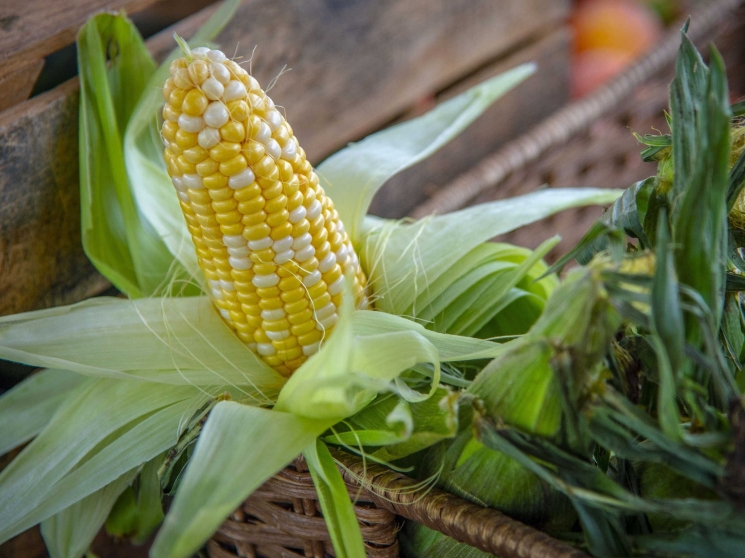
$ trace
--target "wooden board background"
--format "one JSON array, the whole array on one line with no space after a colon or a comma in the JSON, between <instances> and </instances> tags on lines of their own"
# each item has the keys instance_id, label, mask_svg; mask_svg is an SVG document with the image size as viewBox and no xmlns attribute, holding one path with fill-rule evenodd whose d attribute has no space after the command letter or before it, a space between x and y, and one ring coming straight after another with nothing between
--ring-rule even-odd
<instances>
[{"instance_id":1,"label":"wooden board background","mask_svg":"<svg viewBox=\"0 0 745 558\"><path fill-rule=\"evenodd\" d=\"M244 3L217 41L231 55L235 50L247 56L258 45L252 64L254 75L265 85L287 64L293 71L281 77L271 94L278 104L286 106L295 131L313 162L395 119L421 99L447 88L464 77L487 68L507 52L530 42L548 27L557 26L568 10L568 0L470 0L464 3L447 0L251 0ZM77 151L77 83L75 79L47 92L0 113L0 315L72 302L101 290L106 284L93 270L80 248ZM172 47L171 29L149 40L151 48L161 56ZM188 36L213 8L180 22L179 31ZM512 110L530 111L531 107L512 105ZM517 132L506 125L508 136ZM460 163L452 161L453 173Z\"/></svg>"}]
</instances>

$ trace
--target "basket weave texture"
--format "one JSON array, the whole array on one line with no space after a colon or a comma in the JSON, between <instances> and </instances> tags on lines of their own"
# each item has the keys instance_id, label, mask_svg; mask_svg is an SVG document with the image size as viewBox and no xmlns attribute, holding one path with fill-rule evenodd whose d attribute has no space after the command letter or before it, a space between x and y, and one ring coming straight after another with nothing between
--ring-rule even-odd
<instances>
[{"instance_id":1,"label":"basket weave texture","mask_svg":"<svg viewBox=\"0 0 745 558\"><path fill-rule=\"evenodd\" d=\"M630 132L644 134L668 129L662 114L667 107L669 83L674 74L674 62L680 38L674 29L662 44L607 86L567 107L504 147L443 189L412 213L416 217L449 212L472 204L519 195L543 187L571 187L584 186L623 188L655 173L655 165L640 161L641 146ZM396 535L403 516L501 558L581 558L585 553L491 509L483 508L435 488L425 493L416 490L415 481L383 467L363 462L339 451L333 455L340 463L370 556L388 558L400 555ZM276 558L335 556L311 479L303 460L297 460L251 496L220 529L208 546L210 558L261 557ZM709 0L693 13L690 35L700 46L713 40L724 56L728 69L733 100L745 93L745 75L739 69L745 67L745 15L744 0ZM552 254L560 255L576 243L602 213L598 208L585 208L567 212L497 239L533 248L552 235L560 233L564 240Z\"/></svg>"}]
</instances>

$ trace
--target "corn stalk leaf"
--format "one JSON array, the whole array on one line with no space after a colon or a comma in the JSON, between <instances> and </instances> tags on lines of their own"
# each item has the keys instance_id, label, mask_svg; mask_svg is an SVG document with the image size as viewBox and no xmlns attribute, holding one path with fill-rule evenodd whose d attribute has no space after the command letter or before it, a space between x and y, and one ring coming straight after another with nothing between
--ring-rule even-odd
<instances>
[{"instance_id":1,"label":"corn stalk leaf","mask_svg":"<svg viewBox=\"0 0 745 558\"><path fill-rule=\"evenodd\" d=\"M359 242L362 222L375 193L388 179L430 156L459 134L482 114L497 99L531 75L535 70L535 64L524 64L492 78L445 102L423 116L386 129L340 151L319 165L317 170L323 187L332 199L355 244Z\"/></svg>"},{"instance_id":2,"label":"corn stalk leaf","mask_svg":"<svg viewBox=\"0 0 745 558\"><path fill-rule=\"evenodd\" d=\"M34 374L0 397L0 424L4 425L0 431L0 455L30 440L44 428L73 389L79 386L84 380L83 376L64 370L48 369Z\"/></svg>"},{"instance_id":3,"label":"corn stalk leaf","mask_svg":"<svg viewBox=\"0 0 745 558\"><path fill-rule=\"evenodd\" d=\"M317 439L310 447L305 449L303 453L312 476L321 505L323 516L331 537L337 558L364 558L366 553L361 531L349 493L334 460L325 444Z\"/></svg>"},{"instance_id":4,"label":"corn stalk leaf","mask_svg":"<svg viewBox=\"0 0 745 558\"><path fill-rule=\"evenodd\" d=\"M41 523L41 532L48 552L51 558L80 558L86 553L90 545L104 523L116 500L122 492L136 476L136 469L125 473L111 483L87 496L81 500L59 512Z\"/></svg>"},{"instance_id":5,"label":"corn stalk leaf","mask_svg":"<svg viewBox=\"0 0 745 558\"><path fill-rule=\"evenodd\" d=\"M192 457L185 471L175 498L151 551L151 558L187 558L197 551L233 510L250 494L266 480L287 464L303 450L311 445L317 437L334 423L327 421L316 421L277 411L242 405L234 402L219 402L211 412L197 443Z\"/></svg>"}]
</instances>

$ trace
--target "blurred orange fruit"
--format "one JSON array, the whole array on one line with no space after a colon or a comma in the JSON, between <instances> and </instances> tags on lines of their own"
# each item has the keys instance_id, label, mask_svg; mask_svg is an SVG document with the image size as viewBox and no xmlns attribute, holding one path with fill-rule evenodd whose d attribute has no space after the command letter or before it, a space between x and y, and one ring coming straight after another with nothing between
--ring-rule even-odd
<instances>
[{"instance_id":1,"label":"blurred orange fruit","mask_svg":"<svg viewBox=\"0 0 745 558\"><path fill-rule=\"evenodd\" d=\"M623 51L610 49L596 49L575 54L572 61L571 75L571 94L573 98L581 97L604 83L618 73L633 60L634 55Z\"/></svg>"}]
</instances>

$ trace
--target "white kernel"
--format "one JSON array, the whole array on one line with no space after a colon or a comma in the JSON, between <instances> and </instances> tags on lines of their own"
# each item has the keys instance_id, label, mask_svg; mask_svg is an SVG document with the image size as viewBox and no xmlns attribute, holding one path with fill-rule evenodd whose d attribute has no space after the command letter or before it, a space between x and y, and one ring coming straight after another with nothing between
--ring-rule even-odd
<instances>
[{"instance_id":1,"label":"white kernel","mask_svg":"<svg viewBox=\"0 0 745 558\"><path fill-rule=\"evenodd\" d=\"M206 127L200 131L198 137L198 143L202 148L206 149L210 149L216 145L222 140L218 129L210 127Z\"/></svg>"},{"instance_id":2,"label":"white kernel","mask_svg":"<svg viewBox=\"0 0 745 558\"><path fill-rule=\"evenodd\" d=\"M307 218L310 222L314 220L321 214L322 208L320 202L316 198L307 209Z\"/></svg>"},{"instance_id":3,"label":"white kernel","mask_svg":"<svg viewBox=\"0 0 745 558\"><path fill-rule=\"evenodd\" d=\"M337 226L337 230L340 234L344 232L345 231L343 223L344 222L338 221ZM338 218L338 215L337 216Z\"/></svg>"},{"instance_id":4,"label":"white kernel","mask_svg":"<svg viewBox=\"0 0 745 558\"><path fill-rule=\"evenodd\" d=\"M250 168L246 168L246 169L239 173L229 178L228 185L233 189L240 189L250 185L254 182L255 178L254 174Z\"/></svg>"},{"instance_id":5,"label":"white kernel","mask_svg":"<svg viewBox=\"0 0 745 558\"><path fill-rule=\"evenodd\" d=\"M318 269L321 273L325 273L333 268L336 263L336 258L335 253L331 252L320 261Z\"/></svg>"},{"instance_id":6,"label":"white kernel","mask_svg":"<svg viewBox=\"0 0 745 558\"><path fill-rule=\"evenodd\" d=\"M235 291L236 289L234 284L233 281L221 280L220 279L220 284L223 291L230 292Z\"/></svg>"},{"instance_id":7,"label":"white kernel","mask_svg":"<svg viewBox=\"0 0 745 558\"><path fill-rule=\"evenodd\" d=\"M237 80L230 80L228 84L226 85L224 90L223 97L224 101L227 102L238 99L242 99L246 97L247 93L245 86L243 83Z\"/></svg>"},{"instance_id":8,"label":"white kernel","mask_svg":"<svg viewBox=\"0 0 745 558\"><path fill-rule=\"evenodd\" d=\"M291 139L282 147L281 154L281 158L290 161L294 159L297 153L297 145L293 139Z\"/></svg>"},{"instance_id":9,"label":"white kernel","mask_svg":"<svg viewBox=\"0 0 745 558\"><path fill-rule=\"evenodd\" d=\"M302 249L308 246L312 241L312 236L307 232L302 235L294 240L292 246L293 249L298 250Z\"/></svg>"},{"instance_id":10,"label":"white kernel","mask_svg":"<svg viewBox=\"0 0 745 558\"><path fill-rule=\"evenodd\" d=\"M271 356L276 354L276 350L271 343L266 343L268 344L262 343L258 343L256 350L260 356Z\"/></svg>"},{"instance_id":11,"label":"white kernel","mask_svg":"<svg viewBox=\"0 0 745 558\"><path fill-rule=\"evenodd\" d=\"M178 191L177 194L180 200L186 203L188 203L191 201L189 197L188 193L182 191Z\"/></svg>"},{"instance_id":12,"label":"white kernel","mask_svg":"<svg viewBox=\"0 0 745 558\"><path fill-rule=\"evenodd\" d=\"M200 189L204 188L201 175L196 174L185 174L182 178L182 184L187 188L196 189Z\"/></svg>"},{"instance_id":13,"label":"white kernel","mask_svg":"<svg viewBox=\"0 0 745 558\"><path fill-rule=\"evenodd\" d=\"M248 270L252 268L253 262L246 257L242 258L231 257L229 259L229 263L233 269L240 270Z\"/></svg>"},{"instance_id":14,"label":"white kernel","mask_svg":"<svg viewBox=\"0 0 745 558\"><path fill-rule=\"evenodd\" d=\"M292 246L294 240L293 237L289 235L273 242L273 249L276 253L280 253L290 249Z\"/></svg>"},{"instance_id":15,"label":"white kernel","mask_svg":"<svg viewBox=\"0 0 745 558\"><path fill-rule=\"evenodd\" d=\"M274 321L279 320L285 317L287 312L282 308L271 310L262 310L261 315L261 319L268 321Z\"/></svg>"},{"instance_id":16,"label":"white kernel","mask_svg":"<svg viewBox=\"0 0 745 558\"><path fill-rule=\"evenodd\" d=\"M257 343L247 343L248 348L252 351L255 352L257 352Z\"/></svg>"},{"instance_id":17,"label":"white kernel","mask_svg":"<svg viewBox=\"0 0 745 558\"><path fill-rule=\"evenodd\" d=\"M345 245L342 245L338 251L336 252L336 256L337 262L340 266L344 266L347 260L347 249Z\"/></svg>"},{"instance_id":18,"label":"white kernel","mask_svg":"<svg viewBox=\"0 0 745 558\"><path fill-rule=\"evenodd\" d=\"M252 280L252 283L258 288L268 288L276 286L279 282L279 276L275 273L271 273L266 275L255 275Z\"/></svg>"},{"instance_id":19,"label":"white kernel","mask_svg":"<svg viewBox=\"0 0 745 558\"><path fill-rule=\"evenodd\" d=\"M274 110L270 110L265 114L265 119L270 128L272 132L276 131L282 123L282 118L278 111Z\"/></svg>"},{"instance_id":20,"label":"white kernel","mask_svg":"<svg viewBox=\"0 0 745 558\"><path fill-rule=\"evenodd\" d=\"M266 144L269 139L271 139L271 131L269 127L265 122L261 122L257 135L254 139L260 143Z\"/></svg>"},{"instance_id":21,"label":"white kernel","mask_svg":"<svg viewBox=\"0 0 745 558\"><path fill-rule=\"evenodd\" d=\"M306 210L304 206L300 205L294 209L289 213L289 221L292 223L299 223L305 218L306 214Z\"/></svg>"},{"instance_id":22,"label":"white kernel","mask_svg":"<svg viewBox=\"0 0 745 558\"><path fill-rule=\"evenodd\" d=\"M191 50L192 55L196 58L201 59L202 59L206 58L210 50L209 48L205 47L198 47Z\"/></svg>"},{"instance_id":23,"label":"white kernel","mask_svg":"<svg viewBox=\"0 0 745 558\"><path fill-rule=\"evenodd\" d=\"M172 183L176 190L179 191L185 191L185 186L183 185L182 178L180 177L172 177Z\"/></svg>"},{"instance_id":24,"label":"white kernel","mask_svg":"<svg viewBox=\"0 0 745 558\"><path fill-rule=\"evenodd\" d=\"M343 271L345 275L354 275L356 271L356 267L355 266L352 262L348 262L344 267Z\"/></svg>"},{"instance_id":25,"label":"white kernel","mask_svg":"<svg viewBox=\"0 0 745 558\"><path fill-rule=\"evenodd\" d=\"M223 300L223 294L221 290L213 288L211 291L214 298L218 300Z\"/></svg>"},{"instance_id":26,"label":"white kernel","mask_svg":"<svg viewBox=\"0 0 745 558\"><path fill-rule=\"evenodd\" d=\"M340 276L338 279L328 286L328 291L332 296L336 295L340 293L344 290L345 280L344 276Z\"/></svg>"},{"instance_id":27,"label":"white kernel","mask_svg":"<svg viewBox=\"0 0 745 558\"><path fill-rule=\"evenodd\" d=\"M272 99L267 96L267 104L270 109L274 109L275 107L275 105Z\"/></svg>"},{"instance_id":28,"label":"white kernel","mask_svg":"<svg viewBox=\"0 0 745 558\"><path fill-rule=\"evenodd\" d=\"M316 328L320 330L327 330L334 326L339 320L338 314L335 313L323 319L318 321Z\"/></svg>"},{"instance_id":29,"label":"white kernel","mask_svg":"<svg viewBox=\"0 0 745 558\"><path fill-rule=\"evenodd\" d=\"M272 246L273 242L272 238L268 236L258 240L253 240L248 242L248 245L251 250L258 251L263 250Z\"/></svg>"},{"instance_id":30,"label":"white kernel","mask_svg":"<svg viewBox=\"0 0 745 558\"><path fill-rule=\"evenodd\" d=\"M230 116L227 108L223 102L219 101L212 101L203 114L204 122L209 126L215 128L219 128L229 121Z\"/></svg>"},{"instance_id":31,"label":"white kernel","mask_svg":"<svg viewBox=\"0 0 745 558\"><path fill-rule=\"evenodd\" d=\"M202 91L209 100L214 101L219 100L222 96L224 91L224 87L222 83L213 77L209 77L211 78L206 79L201 86Z\"/></svg>"},{"instance_id":32,"label":"white kernel","mask_svg":"<svg viewBox=\"0 0 745 558\"><path fill-rule=\"evenodd\" d=\"M305 247L295 252L295 260L300 263L304 262L312 258L315 254L315 248L310 244Z\"/></svg>"},{"instance_id":33,"label":"white kernel","mask_svg":"<svg viewBox=\"0 0 745 558\"><path fill-rule=\"evenodd\" d=\"M335 313L336 311L336 306L331 302L326 305L320 309L315 311L315 318L320 321Z\"/></svg>"},{"instance_id":34,"label":"white kernel","mask_svg":"<svg viewBox=\"0 0 745 558\"><path fill-rule=\"evenodd\" d=\"M247 245L245 245L238 247L228 247L227 250L230 256L238 258L248 257L250 250Z\"/></svg>"},{"instance_id":35,"label":"white kernel","mask_svg":"<svg viewBox=\"0 0 745 558\"><path fill-rule=\"evenodd\" d=\"M228 84L230 80L230 72L223 64L219 63L212 63L210 66L212 76L224 86Z\"/></svg>"},{"instance_id":36,"label":"white kernel","mask_svg":"<svg viewBox=\"0 0 745 558\"><path fill-rule=\"evenodd\" d=\"M316 269L311 273L307 275L303 278L303 284L307 287L311 287L318 283L321 279L321 273Z\"/></svg>"},{"instance_id":37,"label":"white kernel","mask_svg":"<svg viewBox=\"0 0 745 558\"><path fill-rule=\"evenodd\" d=\"M354 267L357 267L359 264L359 262L357 254L351 248L347 248L348 253L351 253L351 262Z\"/></svg>"},{"instance_id":38,"label":"white kernel","mask_svg":"<svg viewBox=\"0 0 745 558\"><path fill-rule=\"evenodd\" d=\"M220 280L209 280L209 285L214 289L221 289L221 285Z\"/></svg>"},{"instance_id":39,"label":"white kernel","mask_svg":"<svg viewBox=\"0 0 745 558\"><path fill-rule=\"evenodd\" d=\"M302 347L303 354L306 356L311 356L318 352L318 351L320 347L320 340L309 345L303 346Z\"/></svg>"},{"instance_id":40,"label":"white kernel","mask_svg":"<svg viewBox=\"0 0 745 558\"><path fill-rule=\"evenodd\" d=\"M219 312L224 319L228 321L232 321L232 319L228 311L224 310L225 309L220 309Z\"/></svg>"},{"instance_id":41,"label":"white kernel","mask_svg":"<svg viewBox=\"0 0 745 558\"><path fill-rule=\"evenodd\" d=\"M289 338L292 333L288 330L283 330L281 331L269 331L265 332L268 338L273 341L281 341Z\"/></svg>"},{"instance_id":42,"label":"white kernel","mask_svg":"<svg viewBox=\"0 0 745 558\"><path fill-rule=\"evenodd\" d=\"M183 113L178 117L178 124L180 128L187 132L192 133L197 133L201 131L204 127L205 121L202 117L198 116L190 116Z\"/></svg>"},{"instance_id":43,"label":"white kernel","mask_svg":"<svg viewBox=\"0 0 745 558\"><path fill-rule=\"evenodd\" d=\"M239 248L237 247L242 247L247 246L247 242L245 238L241 235L224 235L222 239L225 246Z\"/></svg>"},{"instance_id":44,"label":"white kernel","mask_svg":"<svg viewBox=\"0 0 745 558\"><path fill-rule=\"evenodd\" d=\"M292 260L295 254L294 250L290 249L276 254L274 258L274 262L279 265L286 263Z\"/></svg>"},{"instance_id":45,"label":"white kernel","mask_svg":"<svg viewBox=\"0 0 745 558\"><path fill-rule=\"evenodd\" d=\"M272 158L276 160L280 158L282 150L277 141L273 138L269 138L265 145L267 154L271 156Z\"/></svg>"},{"instance_id":46,"label":"white kernel","mask_svg":"<svg viewBox=\"0 0 745 558\"><path fill-rule=\"evenodd\" d=\"M208 50L207 57L210 61L218 63L224 62L226 59L226 55L222 51L218 50Z\"/></svg>"}]
</instances>

